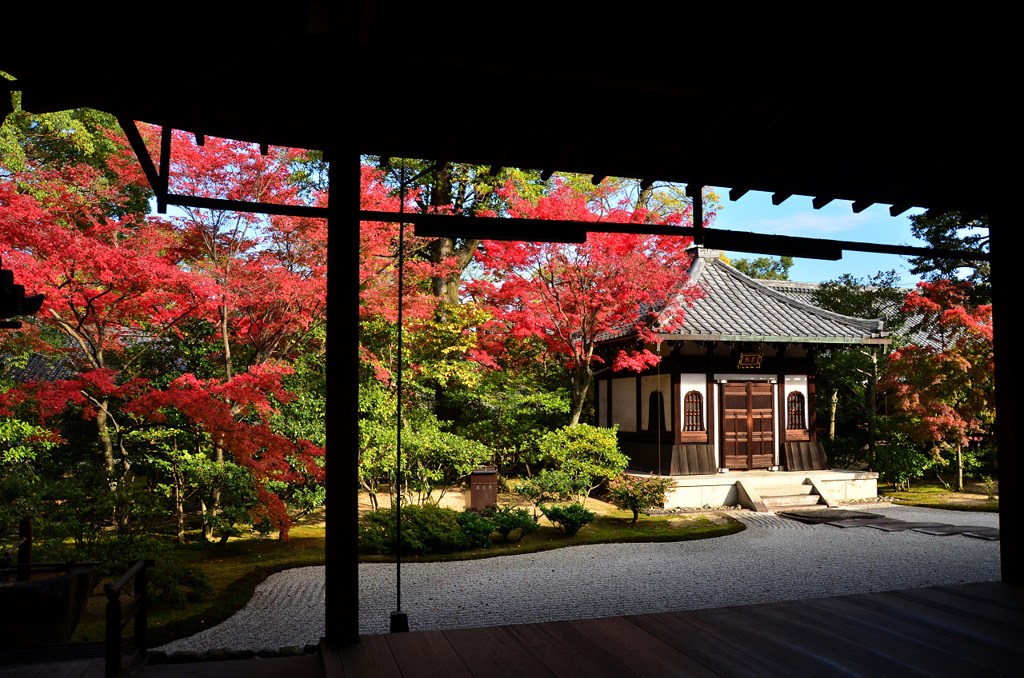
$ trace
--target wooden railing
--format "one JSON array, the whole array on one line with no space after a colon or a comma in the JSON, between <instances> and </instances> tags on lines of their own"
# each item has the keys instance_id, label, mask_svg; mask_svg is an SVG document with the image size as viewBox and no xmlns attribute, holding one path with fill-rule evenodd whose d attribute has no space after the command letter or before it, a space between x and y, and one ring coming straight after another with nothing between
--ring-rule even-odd
<instances>
[{"instance_id":1,"label":"wooden railing","mask_svg":"<svg viewBox=\"0 0 1024 678\"><path fill-rule=\"evenodd\" d=\"M139 665L144 661L147 649L147 568L154 566L154 560L138 560L117 583L103 585L108 599L106 610L105 667L105 678L113 678L121 671L121 633L125 625L134 618L134 642L135 650L129 662L128 667ZM134 596L123 604L120 599L121 592L134 577Z\"/></svg>"}]
</instances>

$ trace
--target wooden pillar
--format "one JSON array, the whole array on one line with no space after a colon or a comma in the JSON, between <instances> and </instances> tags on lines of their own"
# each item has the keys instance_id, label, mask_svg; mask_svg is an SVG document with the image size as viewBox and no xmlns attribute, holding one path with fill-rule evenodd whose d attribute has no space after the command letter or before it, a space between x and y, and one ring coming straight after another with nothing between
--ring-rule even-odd
<instances>
[{"instance_id":1,"label":"wooden pillar","mask_svg":"<svg viewBox=\"0 0 1024 678\"><path fill-rule=\"evenodd\" d=\"M673 366L671 374L671 380L672 408L671 412L672 432L672 446L682 444L681 436L683 423L682 420L683 396L680 380L681 375L678 366Z\"/></svg>"},{"instance_id":2,"label":"wooden pillar","mask_svg":"<svg viewBox=\"0 0 1024 678\"><path fill-rule=\"evenodd\" d=\"M999 495L1001 576L1004 582L1020 585L1024 583L1024 558L1020 555L1024 540L1023 508L1017 498L1020 486L1021 465L1016 462L1014 443L1014 386L1020 383L1019 362L1013 352L1013 312L1015 305L1014 288L1018 283L1015 270L1016 248L1011 240L1009 211L993 210L989 213L992 294L993 298L993 338L995 363L996 431Z\"/></svg>"},{"instance_id":3,"label":"wooden pillar","mask_svg":"<svg viewBox=\"0 0 1024 678\"><path fill-rule=\"evenodd\" d=\"M706 367L705 427L707 434L707 442L711 447L716 466L720 467L721 463L716 445L718 414L718 389L714 377L715 364L714 351L715 343L709 343L705 353Z\"/></svg>"},{"instance_id":4,"label":"wooden pillar","mask_svg":"<svg viewBox=\"0 0 1024 678\"><path fill-rule=\"evenodd\" d=\"M805 415L807 418L807 423L809 439L812 444L816 442L816 430L817 426L816 421L815 374L813 366L809 366L807 378L807 390L808 394L807 401L805 405Z\"/></svg>"},{"instance_id":5,"label":"wooden pillar","mask_svg":"<svg viewBox=\"0 0 1024 678\"><path fill-rule=\"evenodd\" d=\"M776 400L777 404L778 416L776 420L779 433L776 444L776 463L781 464L781 446L787 442L788 428L788 413L786 401L786 392L785 371L783 368L783 353L786 351L784 346L777 350L777 363L776 378L778 389Z\"/></svg>"},{"instance_id":6,"label":"wooden pillar","mask_svg":"<svg viewBox=\"0 0 1024 678\"><path fill-rule=\"evenodd\" d=\"M336 188L335 195L328 199L328 252L329 262L327 335L329 344L327 355L327 466L326 503L329 515L326 526L325 634L328 645L339 646L358 642L359 613L357 540L358 536L358 426L359 234L359 211L360 158L344 147L337 150L329 170L329 189Z\"/></svg>"}]
</instances>

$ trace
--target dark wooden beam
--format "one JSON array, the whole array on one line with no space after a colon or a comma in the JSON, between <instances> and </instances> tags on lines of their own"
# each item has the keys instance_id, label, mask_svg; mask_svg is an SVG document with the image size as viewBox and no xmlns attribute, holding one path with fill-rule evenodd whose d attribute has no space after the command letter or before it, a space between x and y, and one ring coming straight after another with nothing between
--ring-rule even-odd
<instances>
[{"instance_id":1,"label":"dark wooden beam","mask_svg":"<svg viewBox=\"0 0 1024 678\"><path fill-rule=\"evenodd\" d=\"M169 189L169 178L171 154L173 130L170 126L164 125L161 127L160 160L160 170L159 175L160 189L157 193L157 211L162 214L166 212L167 201L166 200Z\"/></svg>"},{"instance_id":2,"label":"dark wooden beam","mask_svg":"<svg viewBox=\"0 0 1024 678\"><path fill-rule=\"evenodd\" d=\"M587 223L557 220L513 219L490 217L465 217L437 214L416 214L407 216L406 223L415 223L415 232L418 237L449 237L536 242L555 242L582 243L586 241L586 233ZM365 220L381 220L374 217L364 216Z\"/></svg>"},{"instance_id":3,"label":"dark wooden beam","mask_svg":"<svg viewBox=\"0 0 1024 678\"><path fill-rule=\"evenodd\" d=\"M301 205L290 205L260 202L253 202L196 196L190 196L168 193L165 198L165 204L187 207L261 214L270 214L286 216L318 218L325 218L329 215L326 208Z\"/></svg>"},{"instance_id":4,"label":"dark wooden beam","mask_svg":"<svg viewBox=\"0 0 1024 678\"><path fill-rule=\"evenodd\" d=\"M157 194L160 190L160 178L156 168L135 123L131 118L120 116L117 116L118 123L124 132L136 156L152 190Z\"/></svg>"},{"instance_id":5,"label":"dark wooden beam","mask_svg":"<svg viewBox=\"0 0 1024 678\"><path fill-rule=\"evenodd\" d=\"M358 212L362 221L382 221L416 223L416 235L422 237L452 237L535 242L585 242L585 233L628 233L689 236L710 247L762 254L784 255L833 260L841 259L843 250L905 256L936 256L944 258L989 261L989 255L959 250L941 250L933 248L880 244L755 233L711 228L695 229L676 226L606 222L579 222L562 220L514 219L495 217L468 217L456 215L385 212L364 210Z\"/></svg>"},{"instance_id":6,"label":"dark wooden beam","mask_svg":"<svg viewBox=\"0 0 1024 678\"><path fill-rule=\"evenodd\" d=\"M772 195L771 201L773 205L778 206L780 205L792 195L792 193L777 192Z\"/></svg>"},{"instance_id":7,"label":"dark wooden beam","mask_svg":"<svg viewBox=\"0 0 1024 678\"><path fill-rule=\"evenodd\" d=\"M812 199L812 205L814 209L820 209L826 205L833 201L834 198L830 197L819 196Z\"/></svg>"},{"instance_id":8,"label":"dark wooden beam","mask_svg":"<svg viewBox=\"0 0 1024 678\"><path fill-rule=\"evenodd\" d=\"M996 209L989 212L992 292L993 302L993 346L995 361L994 375L995 379L997 466L999 497L1000 556L1002 581L1020 586L1024 583L1024 518L1019 496L1021 484L1022 467L1015 451L1015 414L1014 410L1016 385L1020 383L1021 369L1017 354L1014 305L1016 288L1019 284L1017 252L1011 231L1011 212ZM1008 202L1013 192L1007 192L1003 199Z\"/></svg>"},{"instance_id":9,"label":"dark wooden beam","mask_svg":"<svg viewBox=\"0 0 1024 678\"><path fill-rule=\"evenodd\" d=\"M737 188L732 188L729 192L729 197L731 201L736 201L749 192L749 189L736 187Z\"/></svg>"}]
</instances>

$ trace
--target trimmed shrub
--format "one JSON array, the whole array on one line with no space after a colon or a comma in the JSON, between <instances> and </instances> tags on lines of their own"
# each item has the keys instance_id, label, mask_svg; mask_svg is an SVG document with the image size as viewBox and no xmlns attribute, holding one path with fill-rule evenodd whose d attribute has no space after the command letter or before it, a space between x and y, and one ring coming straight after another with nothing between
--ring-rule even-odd
<instances>
[{"instance_id":1,"label":"trimmed shrub","mask_svg":"<svg viewBox=\"0 0 1024 678\"><path fill-rule=\"evenodd\" d=\"M492 544L490 536L495 530L495 522L485 513L469 510L458 514L458 521L470 548L487 548Z\"/></svg>"},{"instance_id":2,"label":"trimmed shrub","mask_svg":"<svg viewBox=\"0 0 1024 678\"><path fill-rule=\"evenodd\" d=\"M491 519L494 525L494 531L501 535L504 541L508 541L512 532L520 530L516 539L517 543L526 535L537 529L539 525L537 520L527 509L515 507L511 505L504 505L491 510Z\"/></svg>"},{"instance_id":3,"label":"trimmed shrub","mask_svg":"<svg viewBox=\"0 0 1024 678\"><path fill-rule=\"evenodd\" d=\"M895 491L905 491L909 489L911 479L922 476L926 469L933 466L935 462L934 458L923 452L903 434L894 431L889 433L887 441L879 441L877 446L875 466L885 480L893 485Z\"/></svg>"},{"instance_id":4,"label":"trimmed shrub","mask_svg":"<svg viewBox=\"0 0 1024 678\"><path fill-rule=\"evenodd\" d=\"M402 506L402 552L409 555L451 552L467 548L469 541L460 524L459 511L428 504L422 506L412 505ZM382 554L395 553L397 540L395 508L390 508L369 512L365 523L360 526L360 541L362 548Z\"/></svg>"},{"instance_id":5,"label":"trimmed shrub","mask_svg":"<svg viewBox=\"0 0 1024 678\"><path fill-rule=\"evenodd\" d=\"M548 432L538 442L538 448L542 459L559 471L569 476L570 491L582 501L589 497L590 492L606 480L620 475L628 465L628 457L618 449L617 427L607 428L579 424Z\"/></svg>"},{"instance_id":6,"label":"trimmed shrub","mask_svg":"<svg viewBox=\"0 0 1024 678\"><path fill-rule=\"evenodd\" d=\"M612 481L608 488L608 497L610 501L621 509L633 511L632 524L637 521L640 513L647 515L651 508L664 505L667 493L672 484L671 479L656 476L644 477L624 475Z\"/></svg>"},{"instance_id":7,"label":"trimmed shrub","mask_svg":"<svg viewBox=\"0 0 1024 678\"><path fill-rule=\"evenodd\" d=\"M575 536L582 527L595 519L596 514L577 502L562 506L558 505L543 505L539 508L545 516L568 536Z\"/></svg>"},{"instance_id":8,"label":"trimmed shrub","mask_svg":"<svg viewBox=\"0 0 1024 678\"><path fill-rule=\"evenodd\" d=\"M577 477L561 470L543 469L534 477L520 482L515 489L516 493L530 501L538 510L542 503L552 501L565 501L586 491L584 486Z\"/></svg>"}]
</instances>

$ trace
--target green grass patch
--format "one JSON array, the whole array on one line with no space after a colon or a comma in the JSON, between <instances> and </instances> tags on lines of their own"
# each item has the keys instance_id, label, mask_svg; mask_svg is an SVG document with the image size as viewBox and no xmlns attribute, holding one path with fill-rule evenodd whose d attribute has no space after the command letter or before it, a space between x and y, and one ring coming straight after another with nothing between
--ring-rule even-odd
<instances>
[{"instance_id":1,"label":"green grass patch","mask_svg":"<svg viewBox=\"0 0 1024 678\"><path fill-rule=\"evenodd\" d=\"M487 548L471 549L452 553L411 556L403 556L403 562L434 562L481 559L507 555L526 554L579 545L613 543L639 543L683 541L718 537L736 533L746 528L743 524L730 518L717 523L703 516L689 517L671 516L643 517L635 523L631 523L632 515L630 511L613 510L599 515L571 538L542 519L542 525L535 531L527 535L520 541L503 542L500 537L492 534L492 545ZM360 562L395 562L394 555L360 554Z\"/></svg>"},{"instance_id":2,"label":"green grass patch","mask_svg":"<svg viewBox=\"0 0 1024 678\"><path fill-rule=\"evenodd\" d=\"M913 480L909 491L896 491L890 486L882 486L879 493L892 498L900 505L952 510L990 512L998 512L999 506L998 495L994 498L989 498L984 483L975 481L965 483L965 492L956 492L934 479Z\"/></svg>"},{"instance_id":3,"label":"green grass patch","mask_svg":"<svg viewBox=\"0 0 1024 678\"><path fill-rule=\"evenodd\" d=\"M293 528L291 540L284 542L271 538L233 539L223 546L196 542L176 548L180 563L201 567L210 578L214 593L208 600L193 603L151 605L149 612L150 646L155 647L199 632L224 621L248 603L256 587L272 574L289 568L324 565L325 548L324 531L322 527ZM569 537L542 519L542 526L519 541L503 542L499 536L492 534L493 546L447 554L402 558L406 562L428 562L477 559L508 555L532 553L585 544L683 541L723 536L744 530L743 523L726 518L714 521L703 516L642 517L637 523L631 525L632 514L628 511L598 509L600 514L576 535ZM92 597L72 640L77 643L103 640L105 597L101 594ZM394 562L394 557L361 553L360 562ZM131 624L125 628L124 638L130 637Z\"/></svg>"}]
</instances>

